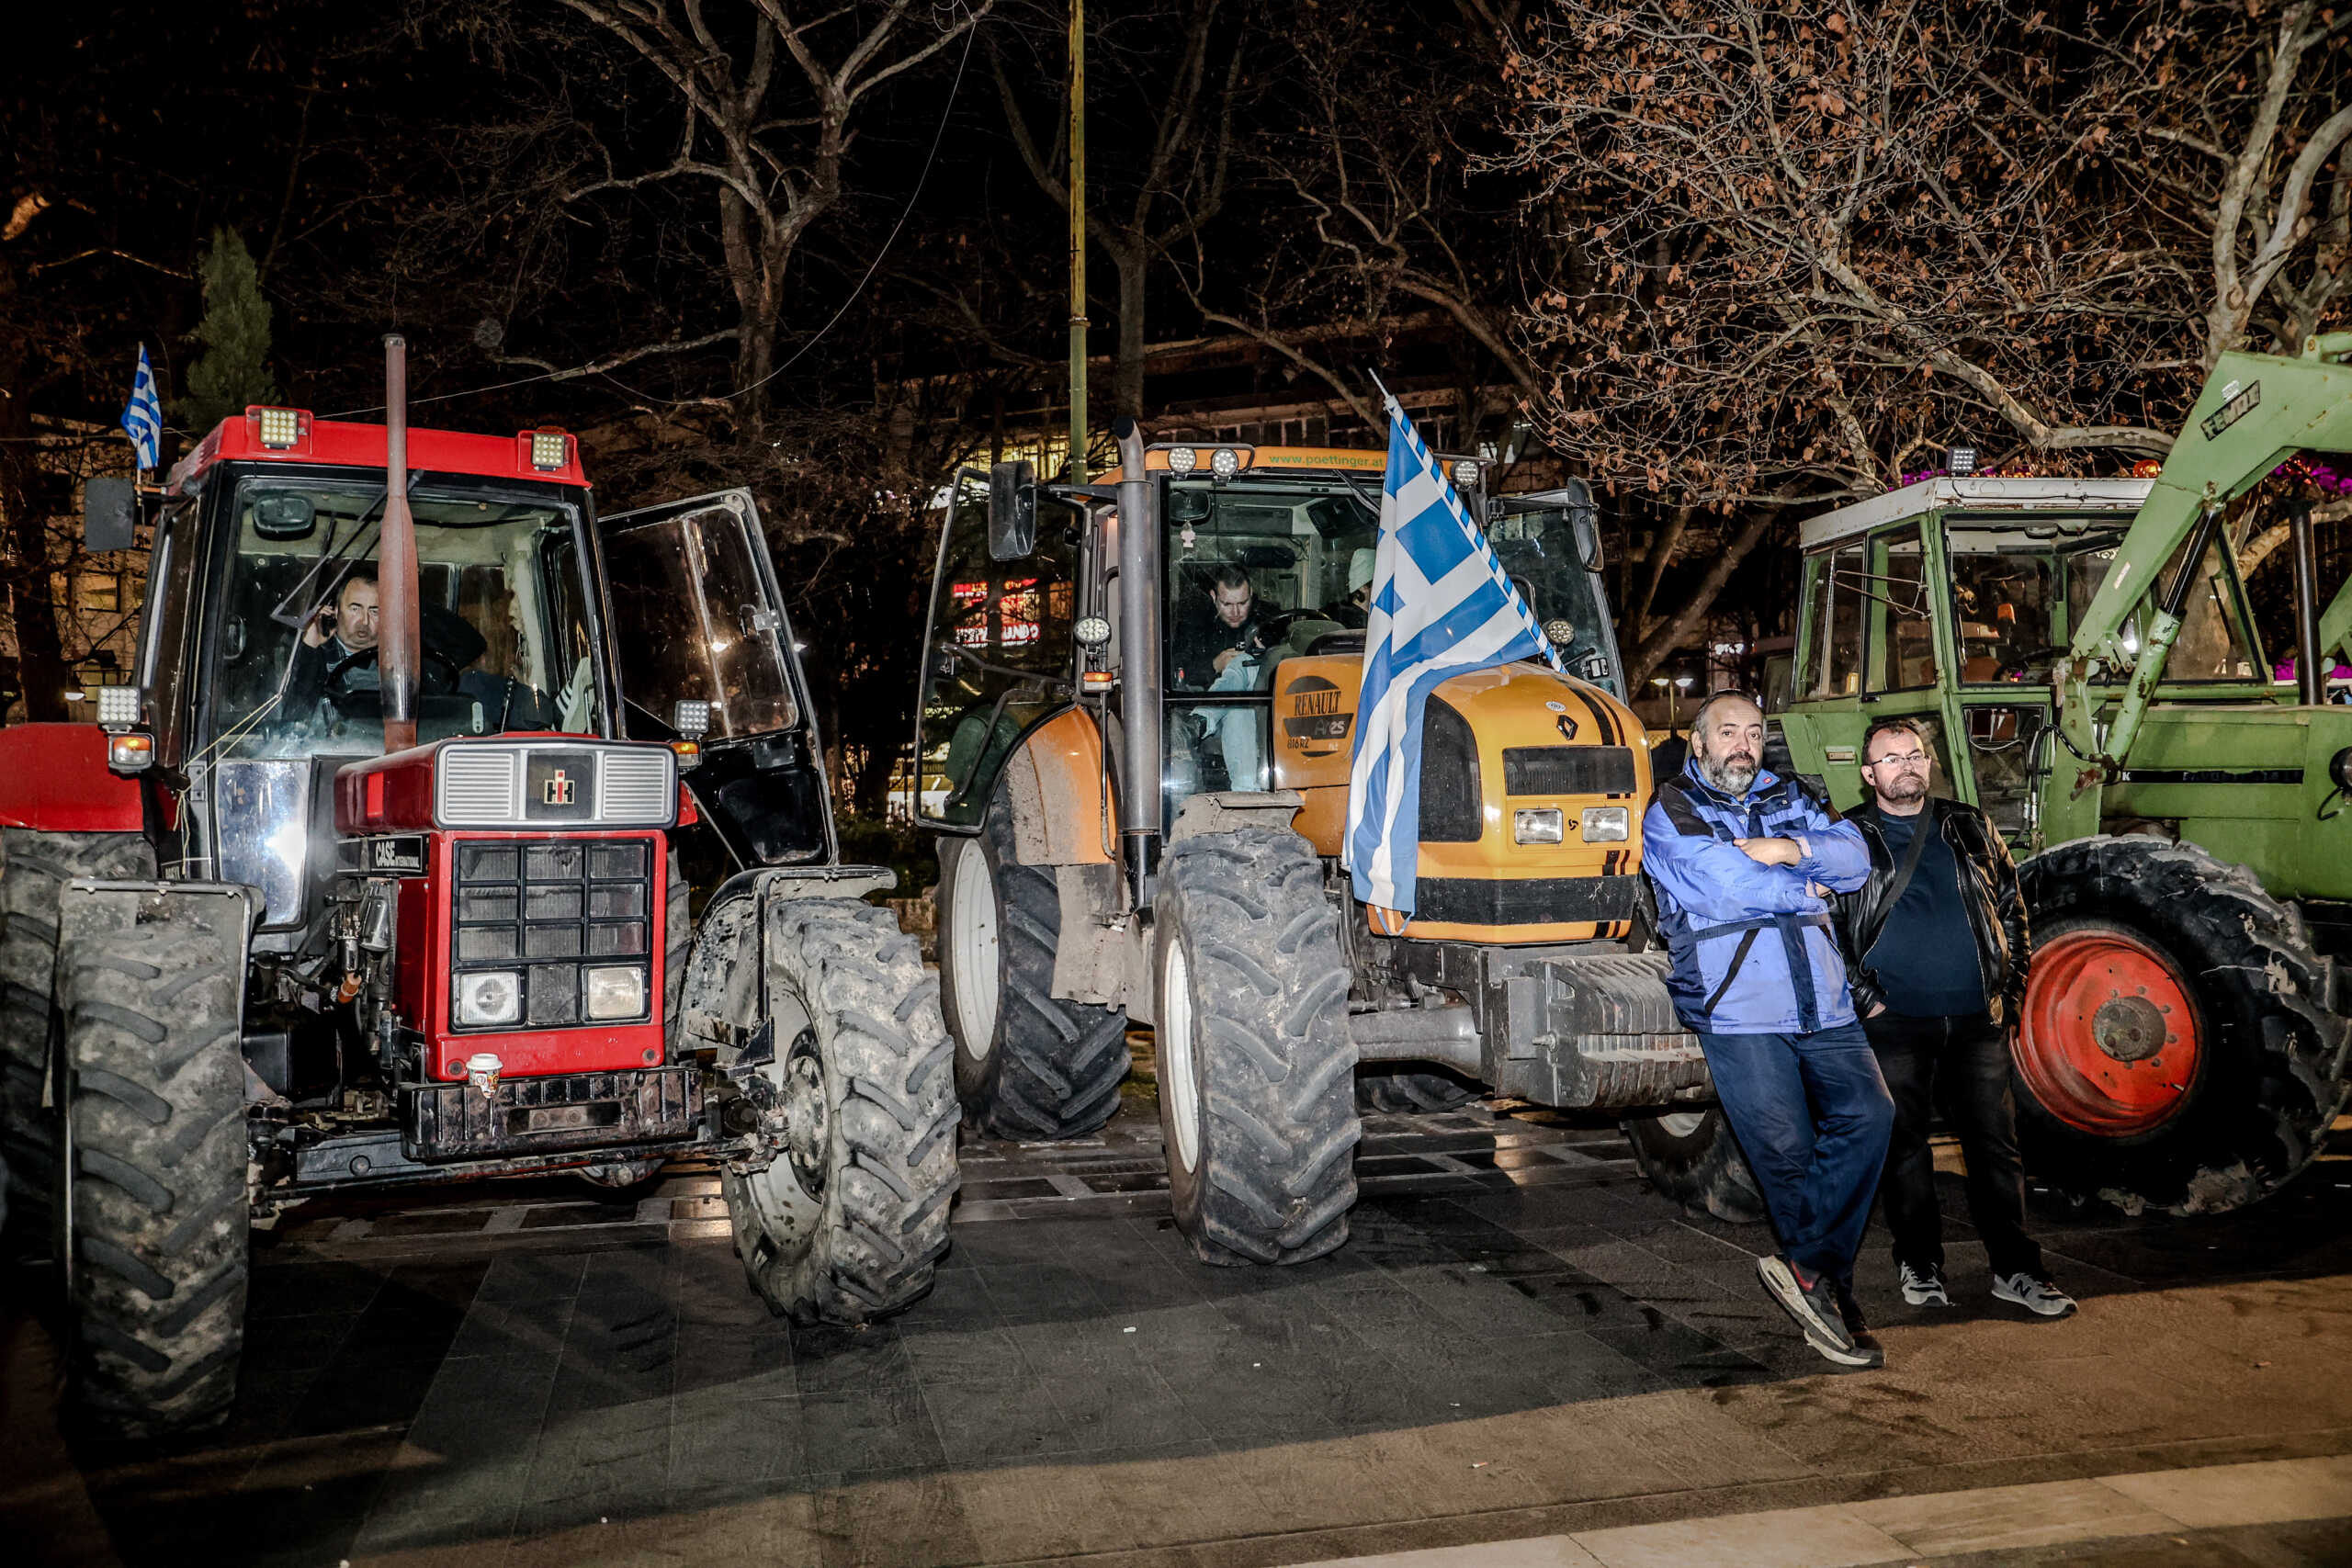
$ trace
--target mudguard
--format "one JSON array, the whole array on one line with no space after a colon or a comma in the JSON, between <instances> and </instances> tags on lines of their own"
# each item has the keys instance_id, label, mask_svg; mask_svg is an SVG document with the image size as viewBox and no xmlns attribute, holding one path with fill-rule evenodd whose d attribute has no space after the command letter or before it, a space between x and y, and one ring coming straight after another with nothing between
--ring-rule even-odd
<instances>
[{"instance_id":1,"label":"mudguard","mask_svg":"<svg viewBox=\"0 0 2352 1568\"><path fill-rule=\"evenodd\" d=\"M137 780L113 773L107 765L107 733L94 724L44 723L0 728L0 826L64 832L141 832L143 828L142 796Z\"/></svg>"}]
</instances>

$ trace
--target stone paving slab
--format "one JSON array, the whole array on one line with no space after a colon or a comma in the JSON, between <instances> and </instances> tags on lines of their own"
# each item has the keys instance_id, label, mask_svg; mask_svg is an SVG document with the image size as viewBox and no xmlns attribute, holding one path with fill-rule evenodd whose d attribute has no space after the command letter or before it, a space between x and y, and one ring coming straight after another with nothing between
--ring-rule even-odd
<instances>
[{"instance_id":1,"label":"stone paving slab","mask_svg":"<svg viewBox=\"0 0 2352 1568\"><path fill-rule=\"evenodd\" d=\"M863 1330L793 1328L757 1305L690 1172L618 1205L547 1182L303 1213L258 1250L243 1394L227 1427L198 1440L131 1450L67 1450L48 1425L52 1359L37 1319L7 1316L0 1516L33 1517L60 1561L186 1563L192 1541L312 1564L624 1562L954 1564L1085 1559L1104 1568L1232 1568L1636 1527L1763 1508L1834 1507L1966 1488L2019 1488L2182 1466L2330 1458L2352 1449L2345 1278L2352 1267L2352 1193L2323 1179L2247 1213L2195 1222L2043 1211L2035 1223L2084 1314L2058 1323L2021 1317L1988 1301L1973 1237L1951 1220L1954 1307L1905 1308L1874 1235L1858 1284L1890 1353L1882 1373L1829 1373L1756 1292L1751 1261L1766 1233L1687 1216L1645 1190L1610 1129L1479 1108L1434 1119L1374 1118L1388 1151L1568 1150L1366 1192L1341 1252L1288 1270L1203 1268L1127 1168L1157 1156L1153 1130L1124 1113L1094 1148L975 1148L1014 1179L1057 1178L1083 1195L972 1201L930 1299L896 1321ZM459 1211L489 1216L475 1229L384 1223ZM533 1226L515 1217L570 1206L590 1219Z\"/></svg>"}]
</instances>

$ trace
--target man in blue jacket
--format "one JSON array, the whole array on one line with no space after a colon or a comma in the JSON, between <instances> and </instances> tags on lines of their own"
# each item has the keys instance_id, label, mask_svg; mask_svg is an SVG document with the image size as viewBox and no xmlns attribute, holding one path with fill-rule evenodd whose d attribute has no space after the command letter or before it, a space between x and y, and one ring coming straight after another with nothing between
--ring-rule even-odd
<instances>
[{"instance_id":1,"label":"man in blue jacket","mask_svg":"<svg viewBox=\"0 0 2352 1568\"><path fill-rule=\"evenodd\" d=\"M1659 783L1644 821L1644 864L1656 890L1660 931L1672 961L1668 985L1682 1022L1699 1036L1724 1112L1762 1191L1782 1250L1758 1262L1761 1280L1821 1355L1842 1367L1878 1367L1884 1358L1852 1296L1852 1273L1893 1126L1893 1102L1852 1003L1832 919L1830 896L1860 888L1871 874L1868 849L1857 829L1796 782L1760 770L1765 716L1747 696L1726 692L1710 697L1692 718L1690 758L1682 774Z\"/></svg>"}]
</instances>

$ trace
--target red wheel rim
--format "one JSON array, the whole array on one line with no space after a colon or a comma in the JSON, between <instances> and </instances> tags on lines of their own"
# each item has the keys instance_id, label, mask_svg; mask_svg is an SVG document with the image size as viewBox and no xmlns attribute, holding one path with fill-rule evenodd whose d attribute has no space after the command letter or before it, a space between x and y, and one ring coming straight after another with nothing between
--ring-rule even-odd
<instances>
[{"instance_id":1,"label":"red wheel rim","mask_svg":"<svg viewBox=\"0 0 2352 1568\"><path fill-rule=\"evenodd\" d=\"M2021 1077L2042 1108L2066 1124L2094 1134L2120 1137L2146 1133L2176 1113L2196 1086L2203 1043L2188 981L2159 950L2115 928L2097 927L2064 931L2034 953L2015 1055Z\"/></svg>"}]
</instances>

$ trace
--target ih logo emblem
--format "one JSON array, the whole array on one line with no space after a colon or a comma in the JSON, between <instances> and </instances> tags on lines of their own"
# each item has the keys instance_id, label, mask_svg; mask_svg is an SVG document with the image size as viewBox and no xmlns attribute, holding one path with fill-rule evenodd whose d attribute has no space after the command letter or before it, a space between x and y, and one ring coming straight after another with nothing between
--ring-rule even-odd
<instances>
[{"instance_id":1,"label":"ih logo emblem","mask_svg":"<svg viewBox=\"0 0 2352 1568\"><path fill-rule=\"evenodd\" d=\"M574 782L560 767L543 784L544 804L550 806L569 806L574 803Z\"/></svg>"}]
</instances>

